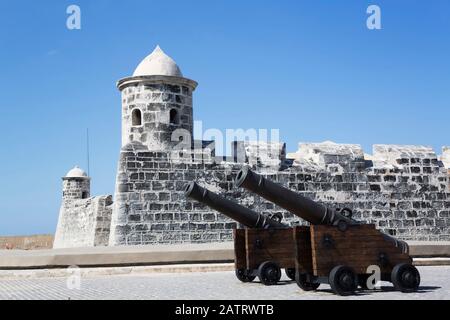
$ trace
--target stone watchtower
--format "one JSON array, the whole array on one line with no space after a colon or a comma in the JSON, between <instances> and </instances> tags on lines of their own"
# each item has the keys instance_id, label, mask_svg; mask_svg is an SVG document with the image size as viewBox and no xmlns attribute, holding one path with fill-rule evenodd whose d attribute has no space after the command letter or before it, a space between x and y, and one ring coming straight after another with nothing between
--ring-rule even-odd
<instances>
[{"instance_id":1,"label":"stone watchtower","mask_svg":"<svg viewBox=\"0 0 450 320\"><path fill-rule=\"evenodd\" d=\"M91 178L83 170L78 167L74 167L63 178L63 200L60 208L58 222L53 245L53 248L87 247L107 245L109 240L110 223L112 212L112 196L99 196L91 197L90 190L90 186Z\"/></svg>"},{"instance_id":2,"label":"stone watchtower","mask_svg":"<svg viewBox=\"0 0 450 320\"><path fill-rule=\"evenodd\" d=\"M157 46L154 51L139 64L132 77L128 77L118 81L117 86L122 94L122 147L131 142L139 142L146 146L150 151L168 150L174 139L177 143L185 137L178 133L175 139L171 136L176 129L184 129L185 134L189 134L192 141L193 127L193 107L192 94L198 84L194 81L183 77L179 68L173 59L168 56ZM177 138L183 136L182 139Z\"/></svg>"},{"instance_id":3,"label":"stone watchtower","mask_svg":"<svg viewBox=\"0 0 450 320\"><path fill-rule=\"evenodd\" d=\"M81 169L77 166L69 171L63 179L63 200L71 200L86 199L90 197L90 179L86 173Z\"/></svg>"}]
</instances>

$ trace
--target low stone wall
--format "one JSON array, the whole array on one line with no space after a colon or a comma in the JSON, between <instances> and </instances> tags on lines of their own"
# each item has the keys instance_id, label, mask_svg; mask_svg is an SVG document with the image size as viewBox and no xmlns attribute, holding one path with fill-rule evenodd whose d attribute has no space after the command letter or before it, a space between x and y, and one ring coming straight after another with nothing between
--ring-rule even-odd
<instances>
[{"instance_id":1,"label":"low stone wall","mask_svg":"<svg viewBox=\"0 0 450 320\"><path fill-rule=\"evenodd\" d=\"M53 245L53 241L54 239L53 235L34 235L30 236L18 236L4 237L0 237L0 250L30 250L47 249L51 249Z\"/></svg>"}]
</instances>

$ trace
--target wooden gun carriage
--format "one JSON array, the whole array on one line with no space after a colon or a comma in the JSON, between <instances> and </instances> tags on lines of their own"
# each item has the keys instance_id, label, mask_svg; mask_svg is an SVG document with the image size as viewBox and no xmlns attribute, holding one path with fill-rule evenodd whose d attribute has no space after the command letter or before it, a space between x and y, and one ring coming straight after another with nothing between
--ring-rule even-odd
<instances>
[{"instance_id":1,"label":"wooden gun carriage","mask_svg":"<svg viewBox=\"0 0 450 320\"><path fill-rule=\"evenodd\" d=\"M377 230L374 225L361 223L352 219L352 212L348 209L337 210L326 207L279 185L253 172L249 168L244 168L239 172L235 182L236 187L242 187L263 197L310 223L310 227L293 227L292 236L294 240L296 267L296 283L304 290L315 290L322 283L328 283L334 292L341 295L346 295L354 293L358 286L365 288L369 286L368 281L369 276L375 271L380 271L380 280L392 282L395 288L403 292L417 291L420 283L420 274L412 264L407 243L396 239ZM287 247L291 247L291 239L286 239Z\"/></svg>"},{"instance_id":2,"label":"wooden gun carriage","mask_svg":"<svg viewBox=\"0 0 450 320\"><path fill-rule=\"evenodd\" d=\"M296 281L300 288L306 291L317 289L321 283L329 284L334 292L341 295L353 294L359 285L363 290L368 288L372 282L368 277L375 271L379 272L379 280L392 282L397 290L404 292L416 291L420 283L420 276L417 270L412 264L412 258L404 252L375 228L375 225L363 224L361 225L351 225L345 230L341 230L337 227L324 225L313 225L309 227L295 227L293 233L295 245L296 265Z\"/></svg>"}]
</instances>

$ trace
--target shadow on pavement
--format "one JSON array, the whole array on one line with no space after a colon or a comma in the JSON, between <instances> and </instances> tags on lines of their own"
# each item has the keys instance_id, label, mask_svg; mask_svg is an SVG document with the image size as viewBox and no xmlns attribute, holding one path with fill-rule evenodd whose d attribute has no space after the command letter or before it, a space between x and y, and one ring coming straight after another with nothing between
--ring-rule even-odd
<instances>
[{"instance_id":1,"label":"shadow on pavement","mask_svg":"<svg viewBox=\"0 0 450 320\"><path fill-rule=\"evenodd\" d=\"M357 290L353 296L363 296L388 292L396 292L398 291L393 288L395 287L385 286L380 287L380 288L372 290ZM412 293L428 293L442 288L443 287L435 286L420 286L418 291ZM334 292L329 288L320 288L316 290L317 292L334 294ZM409 293L405 293L403 294L407 294Z\"/></svg>"}]
</instances>

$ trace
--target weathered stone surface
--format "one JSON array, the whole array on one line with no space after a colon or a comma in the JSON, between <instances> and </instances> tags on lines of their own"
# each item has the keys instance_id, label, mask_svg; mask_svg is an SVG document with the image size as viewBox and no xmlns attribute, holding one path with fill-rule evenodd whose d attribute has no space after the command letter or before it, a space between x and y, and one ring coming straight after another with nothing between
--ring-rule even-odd
<instances>
[{"instance_id":1,"label":"weathered stone surface","mask_svg":"<svg viewBox=\"0 0 450 320\"><path fill-rule=\"evenodd\" d=\"M421 164L423 159L425 160L425 164L433 162L433 164L437 164L437 156L431 147L422 146L402 145L373 145L373 158L374 162L379 166L388 166L401 168L404 166L412 165L417 163Z\"/></svg>"},{"instance_id":2,"label":"weathered stone surface","mask_svg":"<svg viewBox=\"0 0 450 320\"><path fill-rule=\"evenodd\" d=\"M450 147L444 147L442 148L443 154L442 152L441 160L446 168L449 170L450 170Z\"/></svg>"},{"instance_id":3,"label":"weathered stone surface","mask_svg":"<svg viewBox=\"0 0 450 320\"><path fill-rule=\"evenodd\" d=\"M90 180L83 178L63 178L63 196L66 200L73 199L85 199L90 197Z\"/></svg>"},{"instance_id":4,"label":"weathered stone surface","mask_svg":"<svg viewBox=\"0 0 450 320\"><path fill-rule=\"evenodd\" d=\"M63 201L60 211L57 230L55 236L53 248L90 247L95 246L103 246L108 245L112 210L112 200L111 196L99 196L94 198Z\"/></svg>"},{"instance_id":5,"label":"weathered stone surface","mask_svg":"<svg viewBox=\"0 0 450 320\"><path fill-rule=\"evenodd\" d=\"M263 167L273 167L278 168L285 162L286 158L286 147L285 143L275 142L253 141L235 141L233 144L233 157L234 161L241 163L247 163L250 165L255 165Z\"/></svg>"},{"instance_id":6,"label":"weathered stone surface","mask_svg":"<svg viewBox=\"0 0 450 320\"><path fill-rule=\"evenodd\" d=\"M63 178L63 197L59 215L58 223L53 246L55 248L86 247L107 245L109 240L109 233L111 224L112 206L112 196L104 196L90 197L90 178L86 176L80 177L73 177L67 176Z\"/></svg>"},{"instance_id":7,"label":"weathered stone surface","mask_svg":"<svg viewBox=\"0 0 450 320\"><path fill-rule=\"evenodd\" d=\"M355 166L354 170L364 169L364 154L360 145L348 144L339 144L329 141L319 143L299 143L299 150L295 153L289 155L294 161L294 166L309 167L314 170L321 169L327 169L331 171L341 171L346 170L341 166L347 166L351 164Z\"/></svg>"},{"instance_id":8,"label":"weathered stone surface","mask_svg":"<svg viewBox=\"0 0 450 320\"><path fill-rule=\"evenodd\" d=\"M175 81L169 81L170 77L166 77L164 82L161 83L161 77L149 76L146 80L140 83L135 83L121 87L122 97L122 147L131 142L140 142L150 150L165 150L180 141L172 139L172 135L175 134L177 129L183 129L187 132L193 132L193 117L191 92L196 88L194 82L189 89L187 86L185 90L181 90L180 85Z\"/></svg>"},{"instance_id":9,"label":"weathered stone surface","mask_svg":"<svg viewBox=\"0 0 450 320\"><path fill-rule=\"evenodd\" d=\"M353 209L355 218L375 224L384 231L406 240L450 240L450 220L447 215L450 209L449 176L441 162L437 161L436 155L428 150L413 153L410 146L405 148L411 152L400 152L402 146L383 147L383 159L389 159L388 166L374 166L370 161L366 161L360 147L353 145L302 144L303 151L293 166L283 170L267 170L267 166L260 163L250 165L256 170L287 187L332 207L347 207ZM233 180L240 168L250 163L235 163L227 162L206 164L201 162L189 161L180 168L178 160L172 160L170 151L148 160L154 164L151 168L144 168L137 159L142 158L143 154L137 151L131 156L123 151L120 158L118 177L129 176L127 181L117 180L117 190L122 190L121 185L129 185L128 192L118 192L114 209L110 245L129 245L163 243L226 241L231 239L231 230L235 225L227 218L196 202L184 199L183 188L188 181L195 181L213 191L222 194L264 214L282 213L286 221L292 225L304 222L270 203L246 191L233 189ZM133 178L150 175L163 178L146 185ZM136 163L131 170L128 165L130 161ZM385 150L393 150L392 154ZM149 215L155 218L148 219Z\"/></svg>"}]
</instances>

